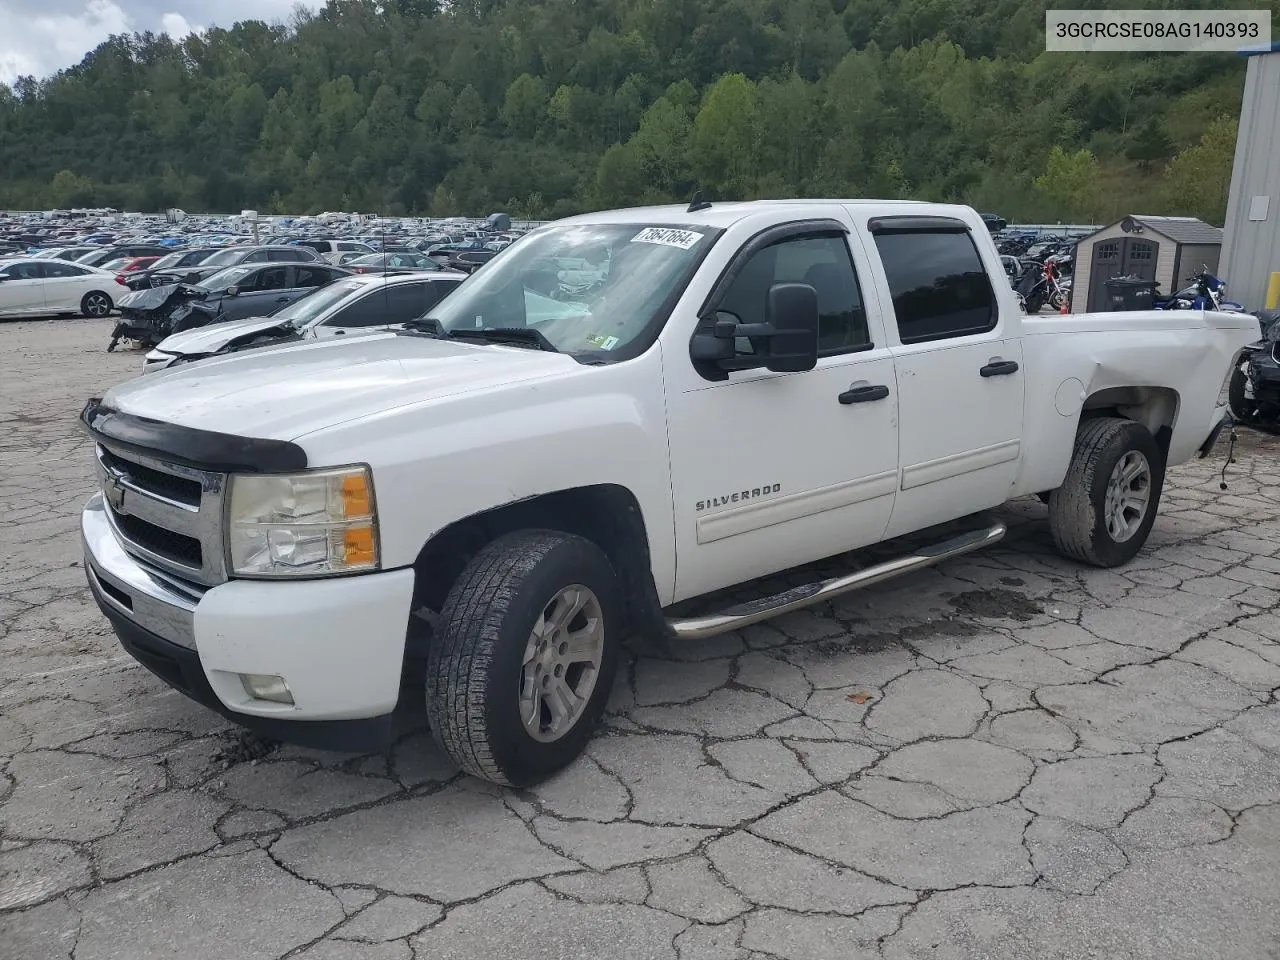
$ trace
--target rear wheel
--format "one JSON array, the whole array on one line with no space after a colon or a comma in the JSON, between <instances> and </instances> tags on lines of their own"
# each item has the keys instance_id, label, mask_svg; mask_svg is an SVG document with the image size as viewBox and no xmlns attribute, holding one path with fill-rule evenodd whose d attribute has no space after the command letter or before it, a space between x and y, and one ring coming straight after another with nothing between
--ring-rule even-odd
<instances>
[{"instance_id":1,"label":"rear wheel","mask_svg":"<svg viewBox=\"0 0 1280 960\"><path fill-rule=\"evenodd\" d=\"M498 784L520 786L537 782L572 762L587 744L605 708L616 668L622 605L616 576L605 554L589 540L555 531L520 531L492 541L468 564L449 592L438 621L426 668L426 710L435 741L467 772Z\"/></svg>"},{"instance_id":2,"label":"rear wheel","mask_svg":"<svg viewBox=\"0 0 1280 960\"><path fill-rule=\"evenodd\" d=\"M96 319L108 316L113 308L113 303L109 295L100 291L91 291L83 297L80 306L80 311L83 316Z\"/></svg>"},{"instance_id":3,"label":"rear wheel","mask_svg":"<svg viewBox=\"0 0 1280 960\"><path fill-rule=\"evenodd\" d=\"M1049 522L1056 546L1064 555L1096 566L1113 567L1130 561L1145 543L1157 514L1164 476L1164 460L1150 432L1141 424L1118 418L1099 418L1086 421L1077 433L1072 459L1062 486L1049 495Z\"/></svg>"}]
</instances>

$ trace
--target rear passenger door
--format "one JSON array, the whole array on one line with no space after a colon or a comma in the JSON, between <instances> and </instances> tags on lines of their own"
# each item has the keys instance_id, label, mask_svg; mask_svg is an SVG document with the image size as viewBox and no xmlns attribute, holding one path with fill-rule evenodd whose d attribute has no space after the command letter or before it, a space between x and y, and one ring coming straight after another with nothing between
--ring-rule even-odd
<instances>
[{"instance_id":1,"label":"rear passenger door","mask_svg":"<svg viewBox=\"0 0 1280 960\"><path fill-rule=\"evenodd\" d=\"M889 311L900 423L899 439L900 485L886 537L892 537L1004 503L1015 481L1020 463L1024 383L1020 338L1006 336L1007 318L1002 316L990 272L1001 270L1000 263L985 264L966 221L950 218L909 216L873 218L868 225L879 256L878 279L893 308Z\"/></svg>"}]
</instances>

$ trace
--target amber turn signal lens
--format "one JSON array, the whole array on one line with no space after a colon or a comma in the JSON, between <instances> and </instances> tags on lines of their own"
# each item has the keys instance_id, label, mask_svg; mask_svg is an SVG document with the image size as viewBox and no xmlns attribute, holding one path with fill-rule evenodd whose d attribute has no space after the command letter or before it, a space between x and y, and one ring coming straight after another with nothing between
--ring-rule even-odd
<instances>
[{"instance_id":1,"label":"amber turn signal lens","mask_svg":"<svg viewBox=\"0 0 1280 960\"><path fill-rule=\"evenodd\" d=\"M361 473L346 475L342 481L342 494L344 505L344 516L349 519L372 516L372 505L369 485L367 476Z\"/></svg>"}]
</instances>

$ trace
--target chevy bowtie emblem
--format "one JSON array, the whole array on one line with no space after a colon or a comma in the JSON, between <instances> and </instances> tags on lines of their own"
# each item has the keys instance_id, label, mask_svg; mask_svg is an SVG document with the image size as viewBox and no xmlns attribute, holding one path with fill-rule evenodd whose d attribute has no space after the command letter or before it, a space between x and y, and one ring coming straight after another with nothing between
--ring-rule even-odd
<instances>
[{"instance_id":1,"label":"chevy bowtie emblem","mask_svg":"<svg viewBox=\"0 0 1280 960\"><path fill-rule=\"evenodd\" d=\"M123 504L125 492L125 486L120 479L109 474L105 479L103 489L105 499L115 512L119 514L124 514Z\"/></svg>"}]
</instances>

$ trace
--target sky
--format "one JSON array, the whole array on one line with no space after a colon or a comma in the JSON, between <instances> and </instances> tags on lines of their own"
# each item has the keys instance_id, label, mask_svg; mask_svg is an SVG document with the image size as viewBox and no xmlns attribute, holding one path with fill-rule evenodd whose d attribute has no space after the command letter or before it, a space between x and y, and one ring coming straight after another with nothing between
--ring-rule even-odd
<instances>
[{"instance_id":1,"label":"sky","mask_svg":"<svg viewBox=\"0 0 1280 960\"><path fill-rule=\"evenodd\" d=\"M226 26L243 19L286 20L299 0L0 0L0 83L12 84L18 76L30 74L42 78L81 61L84 55L112 34L148 31L168 33L177 39L209 26ZM303 5L315 8L323 6L322 0L302 0Z\"/></svg>"}]
</instances>

